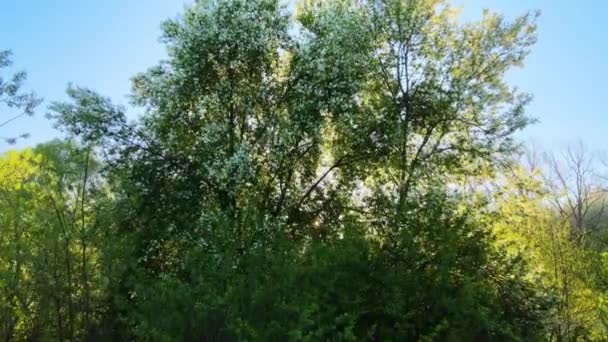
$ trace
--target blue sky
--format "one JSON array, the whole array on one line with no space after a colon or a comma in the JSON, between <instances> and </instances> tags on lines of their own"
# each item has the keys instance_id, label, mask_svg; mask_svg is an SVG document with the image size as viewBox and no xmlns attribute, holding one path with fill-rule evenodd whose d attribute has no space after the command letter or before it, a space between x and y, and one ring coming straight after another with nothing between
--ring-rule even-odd
<instances>
[{"instance_id":1,"label":"blue sky","mask_svg":"<svg viewBox=\"0 0 608 342\"><path fill-rule=\"evenodd\" d=\"M0 2L0 49L10 49L14 51L15 69L27 69L29 76L27 86L46 99L34 118L26 118L2 129L0 137L28 131L33 136L17 146L31 145L54 137L58 134L44 117L49 102L65 99L65 89L68 83L89 87L113 99L116 103L127 104L131 76L153 65L165 55L163 46L158 42L160 21L181 13L188 0L5 0ZM463 18L468 19L478 18L483 8L495 10L511 18L528 10L539 9L542 13L539 23L539 40L523 69L513 71L507 76L511 83L534 95L534 101L527 112L541 121L521 134L522 140L532 140L546 150L557 148L580 139L592 149L602 149L608 140L608 110L604 104L608 96L608 20L604 17L608 10L608 0L584 0L577 2L566 0L453 0L454 4L463 6ZM0 143L0 151L9 147ZM129 113L135 117L137 110Z\"/></svg>"}]
</instances>

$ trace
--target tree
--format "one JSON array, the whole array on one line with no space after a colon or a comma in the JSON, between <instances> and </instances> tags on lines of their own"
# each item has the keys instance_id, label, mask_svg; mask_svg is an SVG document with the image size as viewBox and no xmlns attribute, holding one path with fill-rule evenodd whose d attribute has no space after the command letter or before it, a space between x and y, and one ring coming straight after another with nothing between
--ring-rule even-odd
<instances>
[{"instance_id":1,"label":"tree","mask_svg":"<svg viewBox=\"0 0 608 342\"><path fill-rule=\"evenodd\" d=\"M35 186L32 185L31 180L36 174L38 158L29 149L21 153L9 152L0 158L0 203L1 207L0 224L2 231L0 241L1 248L0 261L0 283L2 295L0 299L0 317L1 321L0 336L6 341L15 336L22 336L19 327L24 326L31 327L35 322L32 310L32 299L29 294L33 286L32 280L28 275L28 270L32 264L32 256L36 253L30 241L33 222L32 217L27 214L32 206L32 201L25 200L35 198Z\"/></svg>"},{"instance_id":2,"label":"tree","mask_svg":"<svg viewBox=\"0 0 608 342\"><path fill-rule=\"evenodd\" d=\"M594 238L600 237L606 229L605 225L606 197L606 187L600 171L599 165L594 155L585 149L583 144L579 142L578 146L568 146L559 159L554 155L549 157L549 170L548 181L553 187L556 195L553 202L562 217L572 221L574 238L578 239L582 243L597 243Z\"/></svg>"},{"instance_id":3,"label":"tree","mask_svg":"<svg viewBox=\"0 0 608 342\"><path fill-rule=\"evenodd\" d=\"M504 72L521 63L534 39L534 14L525 15L510 23L489 11L479 23L460 25L445 2L430 0L404 1L304 1L295 17L300 29L292 34L290 17L276 0L197 1L182 17L163 24L163 41L168 45L169 59L133 78L133 101L145 111L140 122L128 123L123 108L86 88L69 88L70 102L52 104L51 112L59 127L108 160L103 174L113 192L112 222L125 244L120 246L124 264L112 294L115 325L127 329L126 337L157 340L355 339L535 339L542 334L543 297L525 277L523 265L494 247L487 222L463 209L459 196L447 196L447 189L463 176L493 170L516 149L512 134L530 121L523 111L528 98L505 85Z\"/></svg>"},{"instance_id":4,"label":"tree","mask_svg":"<svg viewBox=\"0 0 608 342\"><path fill-rule=\"evenodd\" d=\"M598 233L604 223L602 218L603 200L596 198L601 188L597 182L595 169L588 155L568 149L561 159L553 156L546 165L530 156L528 166L516 165L506 172L495 182L491 193L493 206L496 210L497 219L494 228L498 243L505 246L511 254L524 258L531 266L527 274L555 297L556 305L545 323L550 333L547 338L552 341L567 341L580 339L605 340L606 330L602 321L606 311L603 302L605 288L602 284L603 272L602 242ZM559 181L557 185L551 175L556 173ZM571 165L572 169L561 166Z\"/></svg>"},{"instance_id":5,"label":"tree","mask_svg":"<svg viewBox=\"0 0 608 342\"><path fill-rule=\"evenodd\" d=\"M113 247L105 247L100 238L105 237L104 242L110 243L106 217L107 195L104 183L99 176L98 167L89 148L84 150L73 144L55 141L19 152L9 152L0 161L0 172L2 176L0 204L2 208L1 222L3 251L0 257L0 283L3 327L0 331L4 340L69 340L93 338L102 331L102 318L106 308L108 261L105 256Z\"/></svg>"},{"instance_id":6,"label":"tree","mask_svg":"<svg viewBox=\"0 0 608 342\"><path fill-rule=\"evenodd\" d=\"M36 96L33 92L29 93L22 92L22 87L23 83L26 79L26 72L18 72L6 79L0 76L0 114L6 114L0 121L0 128L7 126L12 122L23 116L32 116L36 107L41 103L41 99ZM9 50L0 51L0 70L10 66L12 63L10 58L11 54ZM18 138L25 138L29 135L25 133L16 138L12 136L8 137L5 136L0 138L10 144L14 144ZM7 109L8 113L4 113Z\"/></svg>"},{"instance_id":7,"label":"tree","mask_svg":"<svg viewBox=\"0 0 608 342\"><path fill-rule=\"evenodd\" d=\"M511 134L530 121L522 112L527 98L508 88L501 79L505 71L521 62L534 38L533 15L523 16L511 24L488 12L478 25L460 26L451 15L453 11L439 1L357 3L353 2L304 2L298 18L304 29L296 38L288 37L288 18L275 1L243 1L212 2L200 1L180 20L167 22L164 29L171 59L134 79L134 100L149 112L138 129L126 129L121 109L106 102L99 108L101 97L83 92L73 95L75 105L54 107L60 121L70 132L103 137L121 135L119 142L127 165L147 164L138 177L158 184L141 184L152 205L192 202L193 216L180 214L181 224L163 213L166 226L174 224L178 230L196 220L200 206L218 200L223 208L237 212L242 190L256 188L264 197L250 200L277 217L286 215L288 224L311 223L328 212L327 205L338 205L335 194L351 191L359 185L403 204L411 187L439 176L473 172L481 163L502 157L514 149ZM170 180L176 191L160 191L156 185ZM73 123L75 113L81 114Z\"/></svg>"}]
</instances>

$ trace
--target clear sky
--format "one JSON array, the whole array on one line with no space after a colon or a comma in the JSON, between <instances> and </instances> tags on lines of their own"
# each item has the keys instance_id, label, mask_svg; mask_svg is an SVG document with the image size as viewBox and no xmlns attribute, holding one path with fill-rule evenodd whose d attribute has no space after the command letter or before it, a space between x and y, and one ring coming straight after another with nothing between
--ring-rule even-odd
<instances>
[{"instance_id":1,"label":"clear sky","mask_svg":"<svg viewBox=\"0 0 608 342\"><path fill-rule=\"evenodd\" d=\"M113 99L115 103L127 105L131 76L153 65L165 56L164 47L158 42L160 21L181 13L187 0L0 0L0 49L10 49L14 51L15 69L27 69L29 76L27 87L35 91L46 100L33 118L26 118L2 129L0 137L29 131L33 136L17 146L44 141L58 135L44 117L49 102L66 99L64 92L68 83L89 87ZM541 121L521 134L522 139L534 141L546 149L557 148L580 139L593 149L608 149L608 110L605 103L608 98L608 0L583 0L576 2L568 0L453 0L453 4L462 5L464 19L478 18L483 8L498 11L511 18L528 10L540 9L542 13L539 23L539 40L524 67L509 74L509 82L534 95L534 101L527 111ZM9 147L0 143L0 151Z\"/></svg>"}]
</instances>

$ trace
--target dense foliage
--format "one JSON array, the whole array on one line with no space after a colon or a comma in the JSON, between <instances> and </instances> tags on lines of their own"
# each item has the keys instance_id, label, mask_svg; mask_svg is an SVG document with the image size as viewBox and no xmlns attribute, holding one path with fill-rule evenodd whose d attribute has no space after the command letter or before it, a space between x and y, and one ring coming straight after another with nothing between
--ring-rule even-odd
<instances>
[{"instance_id":1,"label":"dense foliage","mask_svg":"<svg viewBox=\"0 0 608 342\"><path fill-rule=\"evenodd\" d=\"M530 98L504 82L505 72L521 65L535 39L535 13L510 21L487 11L478 23L461 23L449 3L439 0L309 0L299 3L296 13L288 13L278 0L199 0L178 18L162 24L169 59L133 78L133 104L143 111L138 121L128 122L124 108L86 88L69 87L69 102L51 104L49 116L68 137L29 149L7 152L0 160L0 335L6 340L140 340L165 341L308 340L481 341L606 339L608 264L604 252L601 213L589 220L558 204L571 203L566 180L558 192L535 169L528 173L513 160L519 148L512 135L532 121L523 111ZM548 204L552 198L560 210Z\"/></svg>"}]
</instances>

